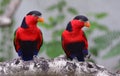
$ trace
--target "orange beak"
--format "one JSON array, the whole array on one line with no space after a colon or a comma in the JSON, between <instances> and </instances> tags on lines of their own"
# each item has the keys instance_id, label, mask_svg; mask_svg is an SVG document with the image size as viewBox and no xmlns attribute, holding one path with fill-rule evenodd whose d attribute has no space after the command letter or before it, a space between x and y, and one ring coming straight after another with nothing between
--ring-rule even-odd
<instances>
[{"instance_id":1,"label":"orange beak","mask_svg":"<svg viewBox=\"0 0 120 76\"><path fill-rule=\"evenodd\" d=\"M88 27L89 29L90 25L90 22L88 21L86 22L85 22L84 26Z\"/></svg>"},{"instance_id":2,"label":"orange beak","mask_svg":"<svg viewBox=\"0 0 120 76\"><path fill-rule=\"evenodd\" d=\"M40 17L41 18L37 18L39 19L36 21L41 22L43 23L44 22L44 18Z\"/></svg>"}]
</instances>

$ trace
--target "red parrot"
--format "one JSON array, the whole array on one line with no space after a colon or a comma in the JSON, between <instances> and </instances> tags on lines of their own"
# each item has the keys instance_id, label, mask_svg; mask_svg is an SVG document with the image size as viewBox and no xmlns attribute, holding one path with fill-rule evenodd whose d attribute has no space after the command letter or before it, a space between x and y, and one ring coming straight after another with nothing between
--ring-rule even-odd
<instances>
[{"instance_id":1,"label":"red parrot","mask_svg":"<svg viewBox=\"0 0 120 76\"><path fill-rule=\"evenodd\" d=\"M19 26L15 32L14 39L14 45L15 49L18 54L18 57L19 55L22 59L22 60L26 61L33 60L33 56L37 56L37 55L39 51L41 46L42 46L43 40L42 34L41 30L37 27L37 22L44 22L44 20L41 16L41 13L38 11L30 11L24 18L20 27Z\"/></svg>"},{"instance_id":2,"label":"red parrot","mask_svg":"<svg viewBox=\"0 0 120 76\"><path fill-rule=\"evenodd\" d=\"M67 58L71 59L72 60L75 58L77 58L78 61L84 61L84 58L87 54L88 56L88 42L84 32L82 29L84 26L89 27L90 27L90 22L89 24L88 18L82 15L79 15L77 16L72 20L68 23L66 30L63 31L62 36L62 48L63 48L65 53L66 53Z\"/></svg>"}]
</instances>

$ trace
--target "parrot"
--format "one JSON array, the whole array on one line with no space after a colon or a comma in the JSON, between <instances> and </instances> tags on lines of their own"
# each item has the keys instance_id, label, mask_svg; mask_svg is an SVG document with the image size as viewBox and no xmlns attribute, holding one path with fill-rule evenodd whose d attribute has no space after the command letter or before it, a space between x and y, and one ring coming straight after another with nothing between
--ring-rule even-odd
<instances>
[{"instance_id":1,"label":"parrot","mask_svg":"<svg viewBox=\"0 0 120 76\"><path fill-rule=\"evenodd\" d=\"M37 23L39 22L43 23L44 22L44 18L41 17L42 14L38 11L34 10L26 14L22 21L21 25L15 30L13 43L14 43L15 50L20 58L25 61L33 60L33 57L38 55L38 53L43 43L43 36L41 31L40 28L37 27Z\"/></svg>"},{"instance_id":2,"label":"parrot","mask_svg":"<svg viewBox=\"0 0 120 76\"><path fill-rule=\"evenodd\" d=\"M83 30L82 29L84 26L89 27L90 27L90 23L87 17L83 15L79 15L75 16L70 22L69 21L66 28L62 33L61 37L61 41L62 47L65 53L67 58L71 60L73 60L75 58L79 61L84 62L85 60L85 58L88 54L88 42L85 34Z\"/></svg>"}]
</instances>

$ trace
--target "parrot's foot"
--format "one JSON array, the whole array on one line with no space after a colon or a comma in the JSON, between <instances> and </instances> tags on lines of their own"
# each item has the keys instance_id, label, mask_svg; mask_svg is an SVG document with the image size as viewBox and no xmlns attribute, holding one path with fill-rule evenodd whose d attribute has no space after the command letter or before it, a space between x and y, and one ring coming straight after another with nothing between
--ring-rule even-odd
<instances>
[{"instance_id":1,"label":"parrot's foot","mask_svg":"<svg viewBox=\"0 0 120 76\"><path fill-rule=\"evenodd\" d=\"M18 59L21 60L22 60L22 57L20 55Z\"/></svg>"},{"instance_id":2,"label":"parrot's foot","mask_svg":"<svg viewBox=\"0 0 120 76\"><path fill-rule=\"evenodd\" d=\"M72 61L77 62L78 62L78 61L77 57L74 57Z\"/></svg>"},{"instance_id":3,"label":"parrot's foot","mask_svg":"<svg viewBox=\"0 0 120 76\"><path fill-rule=\"evenodd\" d=\"M89 54L85 56L85 59L90 59L91 55L92 54Z\"/></svg>"},{"instance_id":4,"label":"parrot's foot","mask_svg":"<svg viewBox=\"0 0 120 76\"><path fill-rule=\"evenodd\" d=\"M37 55L34 55L33 57L33 61L37 62L38 60L38 59Z\"/></svg>"},{"instance_id":5,"label":"parrot's foot","mask_svg":"<svg viewBox=\"0 0 120 76\"><path fill-rule=\"evenodd\" d=\"M15 64L20 64L18 63L23 62L22 57L17 57L19 58L15 59L15 63L14 61Z\"/></svg>"}]
</instances>

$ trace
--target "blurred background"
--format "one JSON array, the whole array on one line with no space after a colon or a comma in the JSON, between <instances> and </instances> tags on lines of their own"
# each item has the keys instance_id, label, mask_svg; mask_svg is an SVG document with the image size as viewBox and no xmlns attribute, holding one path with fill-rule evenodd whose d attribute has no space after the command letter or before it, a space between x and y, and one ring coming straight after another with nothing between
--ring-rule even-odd
<instances>
[{"instance_id":1,"label":"blurred background","mask_svg":"<svg viewBox=\"0 0 120 76\"><path fill-rule=\"evenodd\" d=\"M61 35L62 31L66 28L68 22L72 19L77 15L84 15L88 17L91 24L91 28L83 28L87 37L89 44L89 50L92 55L90 61L91 61L104 66L108 69L115 72L116 70L120 69L120 18L120 9L119 11L120 6L119 4L120 0L93 0L77 0L73 1L67 0L0 0L0 59L1 63L3 61L10 60L17 57L17 54L13 46L14 31L20 26L23 18L29 11L33 10L37 10L41 12L42 13L42 17L46 20L44 24L38 23L38 28L39 26L43 33L44 42L39 54L39 56L41 56L47 58L53 58L65 53L63 52L61 45Z\"/></svg>"}]
</instances>

